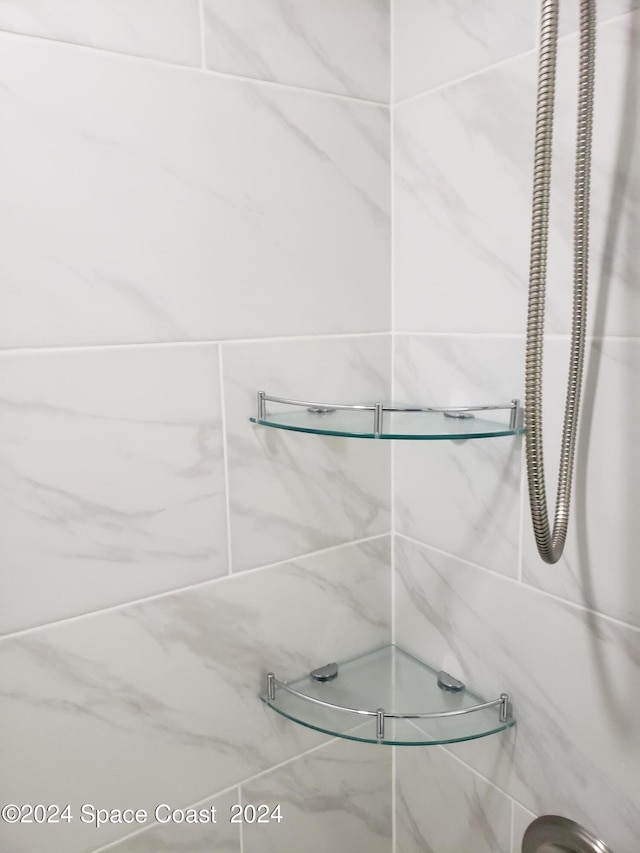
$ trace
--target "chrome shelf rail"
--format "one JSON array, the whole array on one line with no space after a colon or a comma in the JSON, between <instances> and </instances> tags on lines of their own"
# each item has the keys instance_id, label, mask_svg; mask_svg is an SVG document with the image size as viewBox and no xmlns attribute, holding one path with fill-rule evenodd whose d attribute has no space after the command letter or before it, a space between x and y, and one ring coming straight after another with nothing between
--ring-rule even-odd
<instances>
[{"instance_id":1,"label":"chrome shelf rail","mask_svg":"<svg viewBox=\"0 0 640 853\"><path fill-rule=\"evenodd\" d=\"M378 740L383 740L385 736L385 721L389 719L400 720L413 720L438 719L465 715L495 707L499 709L499 719L502 724L509 721L509 695L503 692L498 699L472 706L453 710L437 712L388 712L381 708L374 710L361 709L338 705L305 694L291 687L286 683L278 680L273 672L268 672L266 678L268 703L276 700L276 688L282 689L295 696L316 705L332 710L364 716L376 718L376 731Z\"/></svg>"},{"instance_id":2,"label":"chrome shelf rail","mask_svg":"<svg viewBox=\"0 0 640 853\"><path fill-rule=\"evenodd\" d=\"M384 402L377 402L366 404L349 404L293 399L269 395L260 390L257 394L257 416L251 421L264 425L276 425L267 421L268 416L267 407L268 402L295 407L313 414L322 415L337 411L350 412L370 412L373 437L381 437L384 431L386 413L439 413L452 418L464 419L473 417L475 413L502 411L509 411L509 424L503 428L515 433L523 430L523 411L519 399L513 399L507 403L461 406L429 406L403 405Z\"/></svg>"},{"instance_id":3,"label":"chrome shelf rail","mask_svg":"<svg viewBox=\"0 0 640 853\"><path fill-rule=\"evenodd\" d=\"M515 724L508 693L502 693L499 698L488 701L469 689L466 684L443 670L439 671L392 643L341 663L329 663L293 680L279 680L273 671L266 674L266 689L260 697L269 708L298 724L335 736L368 743L415 746L461 742L503 732Z\"/></svg>"}]
</instances>

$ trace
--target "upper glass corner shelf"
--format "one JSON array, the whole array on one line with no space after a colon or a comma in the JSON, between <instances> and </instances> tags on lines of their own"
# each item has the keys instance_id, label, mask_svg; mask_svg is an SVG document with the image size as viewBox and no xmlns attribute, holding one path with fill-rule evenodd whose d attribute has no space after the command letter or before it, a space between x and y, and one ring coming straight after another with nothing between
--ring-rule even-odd
<instances>
[{"instance_id":1,"label":"upper glass corner shelf","mask_svg":"<svg viewBox=\"0 0 640 853\"><path fill-rule=\"evenodd\" d=\"M460 742L480 738L506 730L515 724L508 696L505 692L497 699L486 702L468 690L464 684L443 671L438 672L398 647L389 645L339 665L332 663L314 670L303 678L287 683L278 680L273 673L268 673L266 691L260 698L271 708L294 722L330 735L368 743L423 746Z\"/></svg>"},{"instance_id":2,"label":"upper glass corner shelf","mask_svg":"<svg viewBox=\"0 0 640 853\"><path fill-rule=\"evenodd\" d=\"M251 422L263 426L313 434L372 439L408 439L419 440L472 439L519 435L524 433L523 413L520 401L515 399L503 404L466 406L427 407L379 402L369 404L353 405L295 400L271 396L260 390L257 396L257 416L250 418ZM267 413L267 402L289 407L273 413ZM486 415L498 417L498 420L485 419ZM500 422L500 411L505 421Z\"/></svg>"}]
</instances>

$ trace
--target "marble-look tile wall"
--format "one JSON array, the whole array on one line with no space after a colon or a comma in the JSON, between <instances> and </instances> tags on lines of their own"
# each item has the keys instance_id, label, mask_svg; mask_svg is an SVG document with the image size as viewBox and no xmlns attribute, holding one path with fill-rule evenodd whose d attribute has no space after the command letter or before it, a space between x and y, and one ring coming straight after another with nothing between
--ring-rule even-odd
<instances>
[{"instance_id":1,"label":"marble-look tile wall","mask_svg":"<svg viewBox=\"0 0 640 853\"><path fill-rule=\"evenodd\" d=\"M296 0L292 3L279 0L244 0L236 3L225 0L203 0L205 31L206 66L218 71L377 101L388 102L390 85L390 0L349 0L348 6L341 0Z\"/></svg>"},{"instance_id":2,"label":"marble-look tile wall","mask_svg":"<svg viewBox=\"0 0 640 853\"><path fill-rule=\"evenodd\" d=\"M386 108L363 101L340 99L96 51L85 51L54 42L3 35L0 72L5 83L0 109L2 125L13 129L2 141L3 170L0 221L7 245L0 261L1 277L14 283L2 293L2 345L24 347L208 340L382 331L389 330L389 116Z\"/></svg>"},{"instance_id":3,"label":"marble-look tile wall","mask_svg":"<svg viewBox=\"0 0 640 853\"><path fill-rule=\"evenodd\" d=\"M0 615L0 803L70 805L70 822L0 825L0 848L17 853L87 853L106 848L128 853L208 850L259 853L282 837L320 853L326 832L343 838L333 849L390 851L391 751L356 748L293 724L268 710L257 697L268 669L286 678L384 644L390 640L390 449L382 443L321 440L252 426L256 392L346 401L390 396L390 158L388 2L316 4L201 3L194 0L0 0L0 231L0 457L2 589ZM231 824L229 807L270 797L282 803L281 827ZM103 809L145 809L149 817L140 823L109 822L98 829L80 816L83 804ZM154 809L163 802L177 809L217 810L217 824L155 820Z\"/></svg>"},{"instance_id":4,"label":"marble-look tile wall","mask_svg":"<svg viewBox=\"0 0 640 853\"><path fill-rule=\"evenodd\" d=\"M71 803L70 824L0 824L0 843L16 853L141 851L307 849L390 850L390 750L334 742L273 715L256 697L266 670L293 677L321 661L352 656L390 640L391 459L386 443L339 441L266 431L248 424L257 391L343 400L388 398L458 403L521 397L535 80L536 2L373 0L226 3L215 0L0 0L0 318L0 443L3 579L0 638L1 801ZM396 847L403 853L515 853L532 815L555 810L586 823L619 853L634 853L640 828L636 704L640 696L640 587L635 580L637 461L632 425L638 410L640 320L635 251L640 183L637 158L640 14L637 0L599 0L599 56L593 180L592 305L574 519L566 556L557 567L543 567L534 555L526 520L519 440L395 446L396 641L433 663L455 662L478 693L512 692L519 725L511 734L449 749L397 751ZM563 9L550 267L547 457L554 472L568 325L575 16ZM278 800L284 821L266 826L112 823L97 830L77 817L83 802L105 808L217 808L219 819L234 803ZM391 356L391 182L394 189L394 352Z\"/></svg>"},{"instance_id":5,"label":"marble-look tile wall","mask_svg":"<svg viewBox=\"0 0 640 853\"><path fill-rule=\"evenodd\" d=\"M0 0L0 30L34 36L191 66L201 66L201 42L198 0L62 0Z\"/></svg>"},{"instance_id":6,"label":"marble-look tile wall","mask_svg":"<svg viewBox=\"0 0 640 853\"><path fill-rule=\"evenodd\" d=\"M638 535L635 520L640 474L635 424L640 414L640 325L636 238L639 212L640 16L637 2L599 2L594 149L589 333L572 518L565 557L554 567L537 557L530 530L520 439L395 448L396 588L394 617L396 642L435 665L454 665L480 694L511 693L518 725L511 733L449 748L445 757L418 751L397 761L398 850L467 853L481 849L519 853L523 831L536 814L558 813L583 823L619 853L635 853L639 834L640 724L636 708L640 697L640 586L636 578ZM498 402L522 396L536 62L530 15L537 4L485 4L471 27L462 3L395 3L394 210L395 396L442 403ZM563 6L558 76L545 367L545 453L550 501L554 499L567 363L571 285L572 191L577 41L570 3ZM467 45L433 70L428 52L409 69L410 46L432 37L445 13L456 42ZM433 763L440 764L432 818L413 790L433 786ZM508 5L508 25L519 37L502 41ZM511 806L511 834L506 833L504 812ZM453 836L474 825L468 840Z\"/></svg>"},{"instance_id":7,"label":"marble-look tile wall","mask_svg":"<svg viewBox=\"0 0 640 853\"><path fill-rule=\"evenodd\" d=\"M106 848L114 853L203 853L280 853L304 849L320 853L329 849L334 853L389 853L391 846L392 775L391 770L391 750L340 740L335 740L277 768L258 775L224 795L197 804L197 811L214 809L216 824L164 824L131 836ZM240 807L246 810L246 822L235 823ZM260 806L260 820L253 820L252 806Z\"/></svg>"}]
</instances>

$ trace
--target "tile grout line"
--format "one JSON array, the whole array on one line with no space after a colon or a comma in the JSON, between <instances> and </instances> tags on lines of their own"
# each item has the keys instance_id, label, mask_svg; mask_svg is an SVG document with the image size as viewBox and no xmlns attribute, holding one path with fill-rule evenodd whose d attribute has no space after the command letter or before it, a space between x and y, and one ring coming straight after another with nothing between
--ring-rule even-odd
<instances>
[{"instance_id":1,"label":"tile grout line","mask_svg":"<svg viewBox=\"0 0 640 853\"><path fill-rule=\"evenodd\" d=\"M443 332L395 331L394 336L399 337L432 338L437 339L442 338L467 339L472 338L507 340L525 340L526 334L524 330L520 332L485 332L481 331L463 332ZM635 343L640 342L640 335L620 335L607 333L603 335L586 334L584 341L590 343L601 342L618 342ZM545 341L570 341L571 333L545 333Z\"/></svg>"},{"instance_id":2,"label":"tile grout line","mask_svg":"<svg viewBox=\"0 0 640 853\"><path fill-rule=\"evenodd\" d=\"M445 744L440 747L444 753L472 774L477 777L497 791L510 801L512 812L515 813L515 807L518 806L528 811L532 811L526 806L474 767L466 762L455 753L450 751Z\"/></svg>"},{"instance_id":3,"label":"tile grout line","mask_svg":"<svg viewBox=\"0 0 640 853\"><path fill-rule=\"evenodd\" d=\"M229 487L229 462L225 394L223 360L223 350L222 345L218 345L219 356L218 360L219 374L219 383L220 405L222 424L222 440L225 496L226 528L227 538L227 563L228 567L227 576L233 575L232 552L231 527L230 488Z\"/></svg>"},{"instance_id":4,"label":"tile grout line","mask_svg":"<svg viewBox=\"0 0 640 853\"><path fill-rule=\"evenodd\" d=\"M389 261L390 293L391 399L396 400L396 357L395 334L395 159L395 113L393 108L395 80L395 0L389 0L389 122L390 135L389 146L390 174L390 256ZM395 646L396 638L396 577L395 540L396 518L395 482L396 450L395 442L392 441L390 451L390 504L391 508L390 563L391 598L390 607L391 641ZM397 845L397 748L394 744L391 749L391 853L396 853Z\"/></svg>"},{"instance_id":5,"label":"tile grout line","mask_svg":"<svg viewBox=\"0 0 640 853\"><path fill-rule=\"evenodd\" d=\"M207 67L206 60L206 48L205 27L204 4L204 0L198 0L199 25L200 37L201 65L201 70L205 71Z\"/></svg>"},{"instance_id":6,"label":"tile grout line","mask_svg":"<svg viewBox=\"0 0 640 853\"><path fill-rule=\"evenodd\" d=\"M526 508L528 505L527 499L528 495L527 480L526 457L526 448L523 447L520 464L520 481L519 496L520 500L519 515L518 549L517 564L517 579L522 585L523 579L524 543L525 519L527 515ZM523 446L526 442L526 434L523 438Z\"/></svg>"},{"instance_id":7,"label":"tile grout line","mask_svg":"<svg viewBox=\"0 0 640 853\"><path fill-rule=\"evenodd\" d=\"M274 88L278 90L340 100L369 107L387 107L388 105L381 101L300 86L224 72L209 68L186 64L115 50L26 33L16 32L0 29L0 39L25 40L35 43L43 43L71 51L86 52L95 55L139 63L145 63L187 73L197 73L200 77L205 76Z\"/></svg>"},{"instance_id":8,"label":"tile grout line","mask_svg":"<svg viewBox=\"0 0 640 853\"><path fill-rule=\"evenodd\" d=\"M400 100L391 105L395 108L416 101L473 79L503 66L511 62L517 61L525 57L537 54L539 49L539 40L540 2L536 4L538 11L538 16L534 23L534 34L533 47L472 72L416 94ZM603 19L597 23L598 28L602 28L622 18L632 15L636 9L630 9L617 15ZM578 38L578 29L576 28L558 37L558 45Z\"/></svg>"},{"instance_id":9,"label":"tile grout line","mask_svg":"<svg viewBox=\"0 0 640 853\"><path fill-rule=\"evenodd\" d=\"M515 804L521 805L509 794L502 788L462 759L456 754L450 751L445 743L438 746L447 757L451 758L468 772L481 780L503 796L508 800L511 808L511 813L513 814ZM422 733L422 730L412 721L408 721L418 732Z\"/></svg>"},{"instance_id":10,"label":"tile grout line","mask_svg":"<svg viewBox=\"0 0 640 853\"><path fill-rule=\"evenodd\" d=\"M536 47L530 49L498 61L463 76L446 82L432 88L399 100L393 103L394 109L441 92L456 85L461 84L481 76L489 72L525 57L532 55L536 53Z\"/></svg>"},{"instance_id":11,"label":"tile grout line","mask_svg":"<svg viewBox=\"0 0 640 853\"><path fill-rule=\"evenodd\" d=\"M540 595L579 611L597 617L622 628L628 629L634 632L640 633L640 627L588 607L582 604L565 599L525 582L521 582L515 577L501 573L446 551L402 533L395 534L417 546L431 550L446 557L456 560L470 567L486 573L493 577L515 585L519 588L527 590L533 594Z\"/></svg>"},{"instance_id":12,"label":"tile grout line","mask_svg":"<svg viewBox=\"0 0 640 853\"><path fill-rule=\"evenodd\" d=\"M249 569L237 571L231 575L227 573L217 578L211 578L178 588L137 598L125 602L54 620L43 624L32 626L5 634L0 636L0 643L42 631L61 626L67 623L76 622L111 612L116 612L135 606L181 594L237 579L261 572L267 571L325 554L344 548L356 547L390 536L390 531L373 536L338 544L316 551L303 554L270 564Z\"/></svg>"},{"instance_id":13,"label":"tile grout line","mask_svg":"<svg viewBox=\"0 0 640 853\"><path fill-rule=\"evenodd\" d=\"M215 338L199 340L151 341L138 342L90 344L0 348L0 357L18 355L54 354L62 352L67 353L121 349L134 349L168 347L197 347L219 345L246 345L272 343L302 342L320 340L350 339L365 337L380 337L389 335L389 331L377 331L373 332L325 333L249 338Z\"/></svg>"},{"instance_id":14,"label":"tile grout line","mask_svg":"<svg viewBox=\"0 0 640 853\"><path fill-rule=\"evenodd\" d=\"M340 737L330 737L327 741L310 748L255 774L195 801L180 807L184 809L197 809L209 801L218 799L235 791L237 792L238 802L242 802L242 787L288 765L315 753L338 742ZM104 846L94 850L90 853L102 853L106 851L115 849L125 841L135 836L141 835L163 824L153 823L113 841Z\"/></svg>"},{"instance_id":15,"label":"tile grout line","mask_svg":"<svg viewBox=\"0 0 640 853\"><path fill-rule=\"evenodd\" d=\"M317 334L227 339L216 338L188 341L184 340L143 342L111 343L0 348L0 358L21 355L31 355L103 351L112 350L170 347L201 347L218 345L231 346L240 346L282 343L289 343L389 336L390 332L386 331L339 333L321 333ZM454 332L422 332L393 330L393 338L404 337L433 338L477 338L505 340L524 340L524 333ZM606 335L587 335L585 340L589 343L601 342L612 343L640 343L640 335ZM546 334L544 338L548 341L570 341L570 334Z\"/></svg>"},{"instance_id":16,"label":"tile grout line","mask_svg":"<svg viewBox=\"0 0 640 853\"><path fill-rule=\"evenodd\" d=\"M391 327L390 342L391 350L390 354L391 360L390 370L391 374L391 399L396 400L396 357L395 334L395 253L394 248L395 230L394 226L395 216L395 192L394 188L395 180L395 117L393 112L390 108L390 207L391 211L390 240L390 263L389 267L390 283L390 319ZM396 519L395 482L396 448L395 442L391 442L390 455L390 491L391 525L391 642L395 645L396 633L395 602L395 541ZM395 55L394 45L395 29L395 9L394 0L390 0L390 31L389 35L390 69L390 99L392 103L395 81L394 67Z\"/></svg>"},{"instance_id":17,"label":"tile grout line","mask_svg":"<svg viewBox=\"0 0 640 853\"><path fill-rule=\"evenodd\" d=\"M425 748L434 749L439 748L447 756L452 759L463 767L468 771L477 777L497 791L510 801L514 801L512 797L498 785L466 762L448 749L449 744L431 744ZM409 725L422 735L426 733L412 720L407 720ZM452 745L458 745L457 741Z\"/></svg>"}]
</instances>

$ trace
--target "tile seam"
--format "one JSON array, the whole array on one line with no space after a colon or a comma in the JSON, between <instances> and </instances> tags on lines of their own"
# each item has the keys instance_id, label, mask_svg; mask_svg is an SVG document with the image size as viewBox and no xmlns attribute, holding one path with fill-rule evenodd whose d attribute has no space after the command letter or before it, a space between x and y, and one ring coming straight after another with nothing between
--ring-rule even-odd
<instances>
[{"instance_id":1,"label":"tile seam","mask_svg":"<svg viewBox=\"0 0 640 853\"><path fill-rule=\"evenodd\" d=\"M595 616L619 627L640 633L640 627L573 601L555 595L528 583L519 581L516 577L506 575L446 551L402 533L396 533L397 536L417 546L431 550L436 553L456 560L468 566L486 573L493 577L508 583L515 584L518 588L528 590L533 594L539 595L588 615Z\"/></svg>"},{"instance_id":2,"label":"tile seam","mask_svg":"<svg viewBox=\"0 0 640 853\"><path fill-rule=\"evenodd\" d=\"M85 620L108 613L120 611L132 607L211 586L225 583L237 578L247 577L253 574L275 569L304 560L346 548L355 547L386 538L391 536L390 530L376 535L331 546L327 548L295 556L284 560L269 564L235 572L231 574L227 573L216 578L211 578L174 589L141 597L117 604L66 617L15 631L0 636L0 644L28 635L62 626L69 623Z\"/></svg>"}]
</instances>

